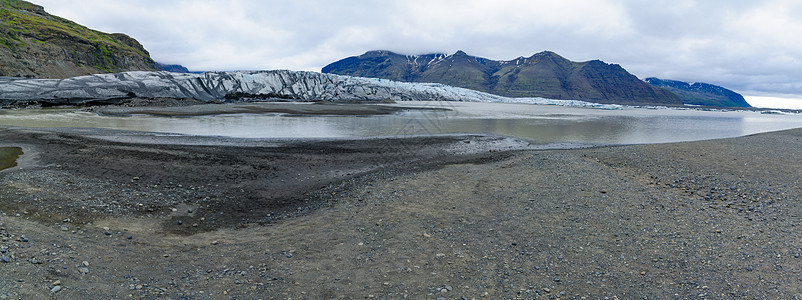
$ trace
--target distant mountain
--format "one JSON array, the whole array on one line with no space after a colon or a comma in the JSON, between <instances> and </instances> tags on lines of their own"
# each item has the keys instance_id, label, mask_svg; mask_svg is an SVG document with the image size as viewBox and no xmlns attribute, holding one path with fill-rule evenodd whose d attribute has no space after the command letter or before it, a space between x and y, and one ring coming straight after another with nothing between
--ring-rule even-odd
<instances>
[{"instance_id":1,"label":"distant mountain","mask_svg":"<svg viewBox=\"0 0 802 300\"><path fill-rule=\"evenodd\" d=\"M680 81L661 79L651 77L644 80L654 86L666 89L679 96L685 104L719 107L751 107L745 100L743 96L733 91L720 86L704 83L689 83Z\"/></svg>"},{"instance_id":2,"label":"distant mountain","mask_svg":"<svg viewBox=\"0 0 802 300\"><path fill-rule=\"evenodd\" d=\"M127 35L119 33L109 34L89 29L73 22L47 13L41 6L18 0L0 0L0 76L44 78L65 78L82 75L138 70L156 70L155 63L140 43Z\"/></svg>"},{"instance_id":3,"label":"distant mountain","mask_svg":"<svg viewBox=\"0 0 802 300\"><path fill-rule=\"evenodd\" d=\"M177 64L164 64L156 62L155 66L157 70L178 73L191 73L187 68L181 65Z\"/></svg>"},{"instance_id":4,"label":"distant mountain","mask_svg":"<svg viewBox=\"0 0 802 300\"><path fill-rule=\"evenodd\" d=\"M321 72L361 77L378 78L410 82L431 82L461 87L508 97L540 97L554 99L580 100L599 103L681 105L681 101L677 96L666 90L652 86L634 76L617 64L608 64L598 60L583 62L573 62L549 51L539 53L527 58L522 57L508 61L497 61L468 55L461 50L452 55L438 54L415 55L411 56L398 54L388 51L370 51L362 55L346 58L325 66Z\"/></svg>"}]
</instances>

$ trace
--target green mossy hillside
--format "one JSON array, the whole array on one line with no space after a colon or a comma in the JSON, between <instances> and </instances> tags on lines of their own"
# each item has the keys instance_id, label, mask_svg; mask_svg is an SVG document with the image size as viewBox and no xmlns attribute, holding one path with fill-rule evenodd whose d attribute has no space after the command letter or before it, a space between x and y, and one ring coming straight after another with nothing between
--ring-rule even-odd
<instances>
[{"instance_id":1,"label":"green mossy hillside","mask_svg":"<svg viewBox=\"0 0 802 300\"><path fill-rule=\"evenodd\" d=\"M63 78L87 74L136 70L155 70L155 63L141 44L133 38L121 33L110 34L91 29L66 19L48 14L43 7L25 1L13 0L0 0L0 76L32 77L39 78Z\"/></svg>"}]
</instances>

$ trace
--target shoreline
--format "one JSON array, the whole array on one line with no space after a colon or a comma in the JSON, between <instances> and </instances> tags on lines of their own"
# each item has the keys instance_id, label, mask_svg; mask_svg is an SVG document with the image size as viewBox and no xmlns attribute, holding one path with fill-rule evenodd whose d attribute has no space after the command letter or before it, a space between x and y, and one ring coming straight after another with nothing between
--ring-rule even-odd
<instances>
[{"instance_id":1,"label":"shoreline","mask_svg":"<svg viewBox=\"0 0 802 300\"><path fill-rule=\"evenodd\" d=\"M799 237L796 229L802 197L802 128L726 139L664 144L608 146L566 150L530 150L527 145L493 136L446 136L359 140L233 141L208 144L216 138L182 137L186 142L162 143L174 137L149 137L145 134L85 129L55 130L0 128L0 145L24 147L18 167L0 171L0 246L9 262L0 264L6 275L0 277L0 294L13 298L48 297L57 282L61 296L241 298L437 298L534 298L538 297L587 298L699 297L793 298L800 294Z\"/></svg>"}]
</instances>

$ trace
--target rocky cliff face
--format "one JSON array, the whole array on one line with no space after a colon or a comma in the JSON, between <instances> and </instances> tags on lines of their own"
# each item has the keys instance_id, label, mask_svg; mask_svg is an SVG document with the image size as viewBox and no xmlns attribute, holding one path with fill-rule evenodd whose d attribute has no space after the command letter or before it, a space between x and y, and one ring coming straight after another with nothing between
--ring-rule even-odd
<instances>
[{"instance_id":1,"label":"rocky cliff face","mask_svg":"<svg viewBox=\"0 0 802 300\"><path fill-rule=\"evenodd\" d=\"M92 30L68 20L46 13L41 6L18 0L0 0L0 76L44 78L65 78L89 74L141 70L155 70L155 64L141 44L131 37L120 33L110 34Z\"/></svg>"},{"instance_id":2,"label":"rocky cliff face","mask_svg":"<svg viewBox=\"0 0 802 300\"><path fill-rule=\"evenodd\" d=\"M573 62L549 51L539 53L527 58L522 57L508 61L497 61L471 56L461 51L452 55L434 54L415 56L400 55L389 51L371 51L362 55L348 58L330 64L323 68L321 72L353 76L380 78L410 82L434 82L486 92L509 97L540 97L554 99L572 99L600 103L682 105L680 99L669 91L651 86L628 72L619 65L606 63L597 60L585 62Z\"/></svg>"},{"instance_id":3,"label":"rocky cliff face","mask_svg":"<svg viewBox=\"0 0 802 300\"><path fill-rule=\"evenodd\" d=\"M28 104L53 105L71 105L96 102L113 103L134 97L153 98L189 98L204 101L231 99L289 99L305 101L322 100L400 101L425 100L504 102L512 99L480 92L437 84L406 83L379 79L371 79L310 72L278 70L274 71L231 72L209 72L201 74L188 74L165 72L128 72L113 74L100 74L63 79L24 79L0 78L0 105L24 105Z\"/></svg>"},{"instance_id":4,"label":"rocky cliff face","mask_svg":"<svg viewBox=\"0 0 802 300\"><path fill-rule=\"evenodd\" d=\"M689 83L680 81L660 79L651 77L644 80L652 85L669 90L681 98L684 103L693 105L697 105L717 107L751 107L745 100L743 96L733 91L720 86L704 83Z\"/></svg>"}]
</instances>

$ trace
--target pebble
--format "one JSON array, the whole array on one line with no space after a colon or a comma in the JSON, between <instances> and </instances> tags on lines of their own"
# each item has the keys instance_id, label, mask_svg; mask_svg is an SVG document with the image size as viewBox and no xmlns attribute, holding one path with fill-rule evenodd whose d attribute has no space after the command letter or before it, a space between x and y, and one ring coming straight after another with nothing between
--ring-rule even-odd
<instances>
[{"instance_id":1,"label":"pebble","mask_svg":"<svg viewBox=\"0 0 802 300\"><path fill-rule=\"evenodd\" d=\"M220 242L216 240L215 240L211 242L212 245L216 245Z\"/></svg>"},{"instance_id":2,"label":"pebble","mask_svg":"<svg viewBox=\"0 0 802 300\"><path fill-rule=\"evenodd\" d=\"M178 220L177 223L178 225L182 225L183 223L183 221L182 220Z\"/></svg>"},{"instance_id":3,"label":"pebble","mask_svg":"<svg viewBox=\"0 0 802 300\"><path fill-rule=\"evenodd\" d=\"M129 240L133 238L132 235L128 235L127 238L128 240L129 238Z\"/></svg>"},{"instance_id":4,"label":"pebble","mask_svg":"<svg viewBox=\"0 0 802 300\"><path fill-rule=\"evenodd\" d=\"M80 266L79 271L84 274L88 274L89 273L89 269L85 267L81 267Z\"/></svg>"},{"instance_id":5,"label":"pebble","mask_svg":"<svg viewBox=\"0 0 802 300\"><path fill-rule=\"evenodd\" d=\"M82 265L86 267L87 267L91 264L87 261L82 261Z\"/></svg>"},{"instance_id":6,"label":"pebble","mask_svg":"<svg viewBox=\"0 0 802 300\"><path fill-rule=\"evenodd\" d=\"M8 257L0 257L0 261L2 261L4 263L9 263L10 261Z\"/></svg>"},{"instance_id":7,"label":"pebble","mask_svg":"<svg viewBox=\"0 0 802 300\"><path fill-rule=\"evenodd\" d=\"M58 286L55 286L51 289L50 290L51 293L57 293L61 291L62 287L60 285L56 285Z\"/></svg>"}]
</instances>

